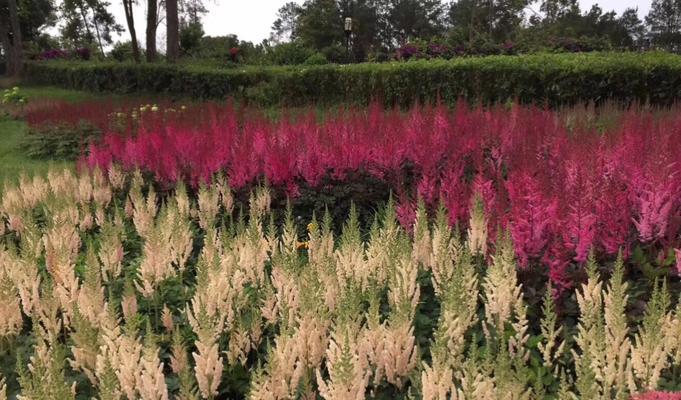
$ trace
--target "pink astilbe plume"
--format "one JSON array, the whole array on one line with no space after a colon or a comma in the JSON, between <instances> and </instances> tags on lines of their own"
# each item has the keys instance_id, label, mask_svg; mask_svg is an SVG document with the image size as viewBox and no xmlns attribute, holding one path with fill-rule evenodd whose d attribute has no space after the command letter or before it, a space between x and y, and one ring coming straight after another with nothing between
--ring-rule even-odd
<instances>
[{"instance_id":1,"label":"pink astilbe plume","mask_svg":"<svg viewBox=\"0 0 681 400\"><path fill-rule=\"evenodd\" d=\"M525 173L512 175L506 183L512 208L509 216L511 233L520 267L528 267L530 259L539 258L548 244L556 222L557 200L546 195L541 189L537 179Z\"/></svg>"},{"instance_id":2,"label":"pink astilbe plume","mask_svg":"<svg viewBox=\"0 0 681 400\"><path fill-rule=\"evenodd\" d=\"M652 112L634 109L621 114L603 134L585 123L568 128L560 112L530 107L471 107L460 101L452 110L442 106L415 106L408 112L384 109L376 103L363 110L350 108L329 113L320 121L312 111L293 117L285 114L276 122L248 109L212 104L191 113L195 123L191 125L189 112L161 123L143 123L132 136L110 131L82 158L81 165L105 170L114 163L126 170L141 169L165 185L182 180L194 187L223 172L233 190L246 189L264 180L295 198L301 187L317 188L329 178L342 181L365 173L384 182L401 199L421 198L431 210L443 201L452 222L467 231L472 194L480 194L492 241L499 229L511 231L521 268L534 263L546 270L559 287L567 286L569 265L583 265L589 251L612 258L621 250L626 258L637 243L645 243L662 251L678 245L678 234L681 229L681 117L674 113L653 117ZM413 208L406 199L398 204L399 220L408 227Z\"/></svg>"},{"instance_id":3,"label":"pink astilbe plume","mask_svg":"<svg viewBox=\"0 0 681 400\"><path fill-rule=\"evenodd\" d=\"M636 395L631 398L633 400L681 400L681 392L668 392L657 391L653 392L650 392Z\"/></svg>"}]
</instances>

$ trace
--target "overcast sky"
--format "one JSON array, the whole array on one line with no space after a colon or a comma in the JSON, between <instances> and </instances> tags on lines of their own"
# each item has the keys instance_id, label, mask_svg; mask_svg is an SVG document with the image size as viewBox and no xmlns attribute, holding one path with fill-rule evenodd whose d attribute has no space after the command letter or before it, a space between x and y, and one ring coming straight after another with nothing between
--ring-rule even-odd
<instances>
[{"instance_id":1,"label":"overcast sky","mask_svg":"<svg viewBox=\"0 0 681 400\"><path fill-rule=\"evenodd\" d=\"M204 29L207 35L216 36L235 34L241 39L258 43L269 36L272 23L276 18L277 10L288 0L204 0L210 12L204 17ZM620 13L628 7L638 7L641 19L647 14L650 7L650 0L603 0L599 1L589 0L580 0L582 10L588 9L597 2L605 11L614 10ZM135 13L137 31L140 42L144 43L145 12L144 1L140 1ZM125 26L125 19L121 0L111 0L111 6L119 23ZM162 40L165 36L165 27L160 27L159 32L159 45L162 46ZM123 40L129 40L127 33L123 36ZM304 0L297 0L299 4ZM538 5L533 8L538 10Z\"/></svg>"}]
</instances>

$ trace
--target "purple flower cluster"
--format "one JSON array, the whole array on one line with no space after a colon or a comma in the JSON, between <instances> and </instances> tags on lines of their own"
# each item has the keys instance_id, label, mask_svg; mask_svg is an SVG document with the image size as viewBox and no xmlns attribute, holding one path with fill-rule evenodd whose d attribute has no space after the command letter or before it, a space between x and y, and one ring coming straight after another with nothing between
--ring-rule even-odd
<instances>
[{"instance_id":1,"label":"purple flower cluster","mask_svg":"<svg viewBox=\"0 0 681 400\"><path fill-rule=\"evenodd\" d=\"M91 52L89 48L78 48L74 50L52 49L44 51L37 57L41 60L55 60L60 59L67 60L71 59L82 60L89 60L91 57Z\"/></svg>"}]
</instances>

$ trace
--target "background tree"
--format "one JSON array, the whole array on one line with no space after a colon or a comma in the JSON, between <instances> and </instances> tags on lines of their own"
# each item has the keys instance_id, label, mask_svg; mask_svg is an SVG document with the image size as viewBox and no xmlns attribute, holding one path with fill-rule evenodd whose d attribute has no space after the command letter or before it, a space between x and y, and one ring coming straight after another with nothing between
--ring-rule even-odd
<instances>
[{"instance_id":1,"label":"background tree","mask_svg":"<svg viewBox=\"0 0 681 400\"><path fill-rule=\"evenodd\" d=\"M271 31L270 40L275 43L280 43L287 40L293 40L297 39L296 30L299 21L298 21L303 9L297 2L288 2L278 10L277 17L272 26Z\"/></svg>"},{"instance_id":2,"label":"background tree","mask_svg":"<svg viewBox=\"0 0 681 400\"><path fill-rule=\"evenodd\" d=\"M653 0L650 11L646 18L646 24L648 25L652 42L660 46L669 50L678 50L681 39L681 0Z\"/></svg>"},{"instance_id":3,"label":"background tree","mask_svg":"<svg viewBox=\"0 0 681 400\"><path fill-rule=\"evenodd\" d=\"M61 7L61 17L64 24L61 30L63 39L75 46L88 47L95 45L98 47L102 56L104 55L104 45L113 43L112 33L121 33L123 29L120 25L116 23L114 16L108 10L110 3L104 0L63 0Z\"/></svg>"},{"instance_id":4,"label":"background tree","mask_svg":"<svg viewBox=\"0 0 681 400\"><path fill-rule=\"evenodd\" d=\"M314 49L320 50L335 45L342 45L344 42L344 32L343 17L339 5L335 0L308 0L303 5L298 20L297 26L295 30L297 39L301 41L304 45Z\"/></svg>"},{"instance_id":5,"label":"background tree","mask_svg":"<svg viewBox=\"0 0 681 400\"><path fill-rule=\"evenodd\" d=\"M19 76L23 69L23 50L22 35L18 7L17 0L2 0L0 3L0 35L6 62L6 74L10 76Z\"/></svg>"},{"instance_id":6,"label":"background tree","mask_svg":"<svg viewBox=\"0 0 681 400\"><path fill-rule=\"evenodd\" d=\"M166 0L166 20L167 32L166 57L169 62L176 62L179 56L179 28L178 0Z\"/></svg>"},{"instance_id":7,"label":"background tree","mask_svg":"<svg viewBox=\"0 0 681 400\"><path fill-rule=\"evenodd\" d=\"M645 37L646 31L643 21L639 17L638 8L627 8L622 14L619 19L619 23L626 33L629 40L632 46L640 44Z\"/></svg>"},{"instance_id":8,"label":"background tree","mask_svg":"<svg viewBox=\"0 0 681 400\"><path fill-rule=\"evenodd\" d=\"M147 62L154 62L157 58L157 50L156 37L159 20L158 11L158 0L147 0L147 14L146 37L146 58Z\"/></svg>"},{"instance_id":9,"label":"background tree","mask_svg":"<svg viewBox=\"0 0 681 400\"><path fill-rule=\"evenodd\" d=\"M138 64L140 61L140 53L134 21L134 15L133 11L136 4L136 0L122 0L128 29L131 39L131 45L133 58Z\"/></svg>"},{"instance_id":10,"label":"background tree","mask_svg":"<svg viewBox=\"0 0 681 400\"><path fill-rule=\"evenodd\" d=\"M444 4L439 0L389 0L385 12L385 26L388 31L387 35L390 39L389 46L392 47L401 45L409 41L418 38L427 39L444 34Z\"/></svg>"},{"instance_id":11,"label":"background tree","mask_svg":"<svg viewBox=\"0 0 681 400\"><path fill-rule=\"evenodd\" d=\"M571 15L579 15L580 13L579 5L577 0L544 0L541 4L540 9L545 15L544 21L547 23L554 23L561 19Z\"/></svg>"}]
</instances>

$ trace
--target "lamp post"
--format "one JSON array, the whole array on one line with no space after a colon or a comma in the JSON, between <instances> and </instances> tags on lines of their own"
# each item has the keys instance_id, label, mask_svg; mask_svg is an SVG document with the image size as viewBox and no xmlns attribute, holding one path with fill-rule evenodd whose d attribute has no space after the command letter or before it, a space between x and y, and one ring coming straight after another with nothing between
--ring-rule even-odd
<instances>
[{"instance_id":1,"label":"lamp post","mask_svg":"<svg viewBox=\"0 0 681 400\"><path fill-rule=\"evenodd\" d=\"M350 61L350 39L352 32L352 24L353 22L351 17L346 17L344 21L344 29L346 37L346 54L348 62Z\"/></svg>"}]
</instances>

